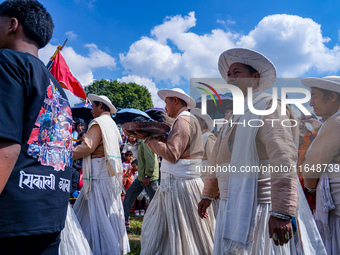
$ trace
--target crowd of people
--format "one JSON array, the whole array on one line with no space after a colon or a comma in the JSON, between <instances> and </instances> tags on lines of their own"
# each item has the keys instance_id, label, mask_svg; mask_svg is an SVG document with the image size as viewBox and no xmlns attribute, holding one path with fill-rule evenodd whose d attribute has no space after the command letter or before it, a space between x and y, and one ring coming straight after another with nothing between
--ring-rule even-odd
<instances>
[{"instance_id":1,"label":"crowd of people","mask_svg":"<svg viewBox=\"0 0 340 255\"><path fill-rule=\"evenodd\" d=\"M0 254L128 254L130 249L127 231L131 209L134 205L136 215L144 216L141 237L141 255L236 254L340 254L340 77L305 78L300 82L311 90L310 104L320 121L305 117L297 119L288 105L274 104L272 96L264 92L273 86L276 80L276 67L268 58L256 51L242 48L228 49L219 56L218 67L221 75L229 85L236 86L244 96L244 115L238 115L226 110L225 123L215 134L213 120L196 107L195 101L180 88L159 90L158 95L165 103L165 119L171 120L170 129L165 139L146 132L121 130L111 116L117 112L113 102L104 95L88 94L92 107L93 120L88 124L78 118L74 123L67 98L61 86L38 58L38 50L46 45L52 36L54 26L51 16L41 4L34 0L5 0L0 7L0 161ZM290 169L290 171L238 171L255 166L268 169L276 167ZM269 114L260 116L249 109L248 97L252 98L253 108ZM262 121L262 125L239 125L250 121ZM217 166L221 169L236 169L236 171L212 171ZM74 204L70 206L70 197Z\"/></svg>"}]
</instances>

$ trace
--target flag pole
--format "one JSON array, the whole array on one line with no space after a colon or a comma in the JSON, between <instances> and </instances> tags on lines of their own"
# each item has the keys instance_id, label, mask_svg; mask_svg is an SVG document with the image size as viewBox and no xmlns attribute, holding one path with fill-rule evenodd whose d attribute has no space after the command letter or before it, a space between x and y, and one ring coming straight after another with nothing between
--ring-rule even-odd
<instances>
[{"instance_id":1,"label":"flag pole","mask_svg":"<svg viewBox=\"0 0 340 255\"><path fill-rule=\"evenodd\" d=\"M61 47L60 51L62 51L62 50L67 42L68 40L68 38L66 38L66 39Z\"/></svg>"},{"instance_id":2,"label":"flag pole","mask_svg":"<svg viewBox=\"0 0 340 255\"><path fill-rule=\"evenodd\" d=\"M63 49L65 45L68 40L68 38L66 38L66 39L61 47L60 43L59 45L58 45L56 50L50 59L47 65L46 66L48 70L50 70L52 66L54 59L58 52L62 50Z\"/></svg>"}]
</instances>

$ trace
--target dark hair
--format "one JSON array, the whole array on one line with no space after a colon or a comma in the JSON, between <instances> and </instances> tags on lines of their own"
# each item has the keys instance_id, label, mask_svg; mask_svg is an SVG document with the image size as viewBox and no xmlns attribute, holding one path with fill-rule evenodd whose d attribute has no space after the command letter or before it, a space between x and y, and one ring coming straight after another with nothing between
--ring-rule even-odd
<instances>
[{"instance_id":1,"label":"dark hair","mask_svg":"<svg viewBox=\"0 0 340 255\"><path fill-rule=\"evenodd\" d=\"M85 134L86 133L82 132L78 135L78 139L84 136Z\"/></svg>"},{"instance_id":2,"label":"dark hair","mask_svg":"<svg viewBox=\"0 0 340 255\"><path fill-rule=\"evenodd\" d=\"M126 151L124 155L127 157L127 156L132 155L134 154L130 151Z\"/></svg>"},{"instance_id":3,"label":"dark hair","mask_svg":"<svg viewBox=\"0 0 340 255\"><path fill-rule=\"evenodd\" d=\"M138 160L136 159L132 161L131 165L134 164L136 164L138 167Z\"/></svg>"},{"instance_id":4,"label":"dark hair","mask_svg":"<svg viewBox=\"0 0 340 255\"><path fill-rule=\"evenodd\" d=\"M22 25L24 34L27 38L36 42L39 48L43 48L50 40L52 38L54 26L53 21L51 16L43 6L38 1L34 0L8 0L0 4L0 16L3 17L16 18L21 25Z\"/></svg>"},{"instance_id":5,"label":"dark hair","mask_svg":"<svg viewBox=\"0 0 340 255\"><path fill-rule=\"evenodd\" d=\"M340 93L338 93L334 91L330 91L325 89L317 88L318 89L322 92L323 96L323 101L326 102L329 100L332 94L332 92L336 93L337 95L337 101L340 101Z\"/></svg>"},{"instance_id":6,"label":"dark hair","mask_svg":"<svg viewBox=\"0 0 340 255\"><path fill-rule=\"evenodd\" d=\"M84 120L79 118L75 123L76 128L80 123L82 127L83 125L85 128L85 124Z\"/></svg>"},{"instance_id":7,"label":"dark hair","mask_svg":"<svg viewBox=\"0 0 340 255\"><path fill-rule=\"evenodd\" d=\"M252 75L256 73L260 73L258 71L251 66L246 64L243 64L248 71L249 71L250 75ZM260 79L259 81L258 79L257 86L256 88L258 88L259 84Z\"/></svg>"},{"instance_id":8,"label":"dark hair","mask_svg":"<svg viewBox=\"0 0 340 255\"><path fill-rule=\"evenodd\" d=\"M188 106L186 102L183 100L179 98L178 99L184 107L187 107Z\"/></svg>"},{"instance_id":9,"label":"dark hair","mask_svg":"<svg viewBox=\"0 0 340 255\"><path fill-rule=\"evenodd\" d=\"M98 103L102 103L102 108L105 112L106 111L110 112L110 109L105 103L97 101L93 101L93 103L97 106L100 104Z\"/></svg>"},{"instance_id":10,"label":"dark hair","mask_svg":"<svg viewBox=\"0 0 340 255\"><path fill-rule=\"evenodd\" d=\"M251 66L246 64L243 64L247 70L248 70L251 75L255 73L258 73L258 71Z\"/></svg>"},{"instance_id":11,"label":"dark hair","mask_svg":"<svg viewBox=\"0 0 340 255\"><path fill-rule=\"evenodd\" d=\"M176 97L182 105L183 107L187 107L188 105L185 101L177 97ZM168 97L171 98L172 102L174 98L174 97Z\"/></svg>"}]
</instances>

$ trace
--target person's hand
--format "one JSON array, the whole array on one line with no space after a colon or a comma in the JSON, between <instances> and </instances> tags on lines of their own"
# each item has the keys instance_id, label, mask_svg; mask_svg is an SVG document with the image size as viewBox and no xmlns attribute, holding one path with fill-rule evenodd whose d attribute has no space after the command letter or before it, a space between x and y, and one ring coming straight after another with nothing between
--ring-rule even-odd
<instances>
[{"instance_id":1,"label":"person's hand","mask_svg":"<svg viewBox=\"0 0 340 255\"><path fill-rule=\"evenodd\" d=\"M292 226L290 220L285 220L270 216L269 223L269 235L271 239L272 237L275 244L276 246L281 245L281 246L286 243L292 238L293 234Z\"/></svg>"},{"instance_id":2,"label":"person's hand","mask_svg":"<svg viewBox=\"0 0 340 255\"><path fill-rule=\"evenodd\" d=\"M125 135L129 137L134 137L138 139L145 139L148 135L149 134L145 132L133 131L135 132L130 132L126 130L124 130Z\"/></svg>"},{"instance_id":3,"label":"person's hand","mask_svg":"<svg viewBox=\"0 0 340 255\"><path fill-rule=\"evenodd\" d=\"M149 185L150 179L151 178L148 178L144 177L142 185L145 186Z\"/></svg>"},{"instance_id":4,"label":"person's hand","mask_svg":"<svg viewBox=\"0 0 340 255\"><path fill-rule=\"evenodd\" d=\"M211 204L212 201L208 199L202 199L198 204L198 211L199 217L203 219L203 218L207 218L208 216L207 209Z\"/></svg>"},{"instance_id":5,"label":"person's hand","mask_svg":"<svg viewBox=\"0 0 340 255\"><path fill-rule=\"evenodd\" d=\"M166 135L162 136L159 136L155 138L157 140L161 142L166 143L168 138L168 136Z\"/></svg>"}]
</instances>

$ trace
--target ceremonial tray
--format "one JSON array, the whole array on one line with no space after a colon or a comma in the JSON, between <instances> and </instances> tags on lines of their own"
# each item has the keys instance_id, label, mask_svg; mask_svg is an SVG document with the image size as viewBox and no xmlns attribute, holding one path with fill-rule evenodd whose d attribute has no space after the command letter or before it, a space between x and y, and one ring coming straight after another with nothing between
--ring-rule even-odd
<instances>
[{"instance_id":1,"label":"ceremonial tray","mask_svg":"<svg viewBox=\"0 0 340 255\"><path fill-rule=\"evenodd\" d=\"M129 122L122 125L122 128L127 131L132 133L136 131L141 132L145 132L155 137L165 135L166 133L170 131L170 127L167 125L163 123L154 121L148 121L146 122Z\"/></svg>"}]
</instances>

